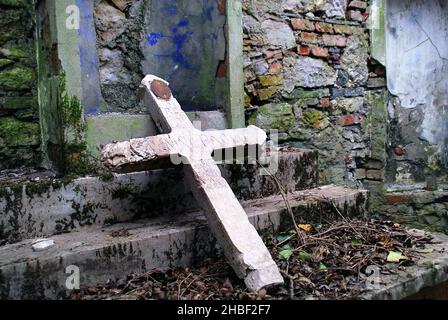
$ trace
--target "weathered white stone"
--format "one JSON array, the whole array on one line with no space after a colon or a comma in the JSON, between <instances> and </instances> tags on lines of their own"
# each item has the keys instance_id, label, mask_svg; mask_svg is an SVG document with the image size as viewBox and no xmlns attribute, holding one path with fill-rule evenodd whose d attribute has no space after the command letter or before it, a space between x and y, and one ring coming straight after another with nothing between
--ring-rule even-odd
<instances>
[{"instance_id":1,"label":"weathered white stone","mask_svg":"<svg viewBox=\"0 0 448 320\"><path fill-rule=\"evenodd\" d=\"M348 39L346 48L341 58L340 62L342 67L348 74L350 79L349 82L356 86L361 86L366 84L369 78L368 61L369 57L368 50L368 44L362 35L351 35Z\"/></svg>"},{"instance_id":2,"label":"weathered white stone","mask_svg":"<svg viewBox=\"0 0 448 320\"><path fill-rule=\"evenodd\" d=\"M128 75L122 71L127 69L124 68L124 62L121 51L117 49L112 50L108 48L102 48L98 53L99 59L101 64L99 70L101 83L108 84L114 83L118 81L129 81L130 79L129 75Z\"/></svg>"},{"instance_id":3,"label":"weathered white stone","mask_svg":"<svg viewBox=\"0 0 448 320\"><path fill-rule=\"evenodd\" d=\"M364 98L362 97L356 97L352 98L339 98L332 100L332 106L334 110L339 110L343 112L344 113L355 113L359 111L363 108L364 102Z\"/></svg>"},{"instance_id":4,"label":"weathered white stone","mask_svg":"<svg viewBox=\"0 0 448 320\"><path fill-rule=\"evenodd\" d=\"M389 1L387 10L386 51L387 76L388 88L392 94L398 96L401 102L401 107L406 109L421 108L423 115L423 122L419 128L411 127L419 132L419 138L439 147L439 153L446 158L448 147L448 97L446 93L448 86L448 22L447 18L448 12L447 1L403 0L401 1Z\"/></svg>"},{"instance_id":5,"label":"weathered white stone","mask_svg":"<svg viewBox=\"0 0 448 320\"><path fill-rule=\"evenodd\" d=\"M102 32L101 37L105 40L112 41L121 35L125 30L125 23L126 17L124 13L116 8L112 5L105 1L101 1L95 9L95 16L96 24L101 32Z\"/></svg>"},{"instance_id":6,"label":"weathered white stone","mask_svg":"<svg viewBox=\"0 0 448 320\"><path fill-rule=\"evenodd\" d=\"M295 39L294 34L291 28L288 24L271 20L264 20L261 25L264 35L265 33L266 44L270 45L279 46L285 49L289 49L297 45Z\"/></svg>"},{"instance_id":7,"label":"weathered white stone","mask_svg":"<svg viewBox=\"0 0 448 320\"><path fill-rule=\"evenodd\" d=\"M243 15L243 26L244 32L249 33L256 33L260 31L260 24L256 19L249 15L245 15L247 14Z\"/></svg>"},{"instance_id":8,"label":"weathered white stone","mask_svg":"<svg viewBox=\"0 0 448 320\"><path fill-rule=\"evenodd\" d=\"M296 86L309 88L329 86L335 84L337 77L337 72L327 63L321 60L308 57L288 57L284 59L284 87L287 92L292 92Z\"/></svg>"},{"instance_id":9,"label":"weathered white stone","mask_svg":"<svg viewBox=\"0 0 448 320\"><path fill-rule=\"evenodd\" d=\"M303 13L311 12L316 11L321 11L325 8L326 0L283 0L283 4L282 6L285 11L289 11Z\"/></svg>"},{"instance_id":10,"label":"weathered white stone","mask_svg":"<svg viewBox=\"0 0 448 320\"><path fill-rule=\"evenodd\" d=\"M347 0L327 0L325 7L325 12L327 16L328 17L345 18L345 15L347 7Z\"/></svg>"},{"instance_id":11,"label":"weathered white stone","mask_svg":"<svg viewBox=\"0 0 448 320\"><path fill-rule=\"evenodd\" d=\"M38 239L32 243L32 247L33 251L37 252L44 251L49 249L55 245L54 240L48 239Z\"/></svg>"}]
</instances>

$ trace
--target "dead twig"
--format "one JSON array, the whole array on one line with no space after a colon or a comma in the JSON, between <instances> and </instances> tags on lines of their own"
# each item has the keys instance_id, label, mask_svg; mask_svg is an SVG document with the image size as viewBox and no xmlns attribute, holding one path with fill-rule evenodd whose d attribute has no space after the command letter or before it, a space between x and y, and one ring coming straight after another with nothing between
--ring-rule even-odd
<instances>
[{"instance_id":1,"label":"dead twig","mask_svg":"<svg viewBox=\"0 0 448 320\"><path fill-rule=\"evenodd\" d=\"M296 233L296 234L299 239L300 243L305 243L306 237L302 231L299 228L297 223L293 212L288 199L287 200L287 195L280 182L271 172L260 163L258 159L256 161L261 168L274 180L279 190L286 205L288 213L290 214Z\"/></svg>"}]
</instances>

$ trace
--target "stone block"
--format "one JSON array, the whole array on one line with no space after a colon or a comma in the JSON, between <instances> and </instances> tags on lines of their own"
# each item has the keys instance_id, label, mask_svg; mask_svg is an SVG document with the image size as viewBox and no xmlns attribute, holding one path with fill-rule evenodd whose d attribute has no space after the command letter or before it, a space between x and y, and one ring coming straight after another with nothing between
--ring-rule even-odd
<instances>
[{"instance_id":1,"label":"stone block","mask_svg":"<svg viewBox=\"0 0 448 320\"><path fill-rule=\"evenodd\" d=\"M330 46L345 47L347 44L347 38L344 36L340 35L336 35L324 34L322 37L323 44L326 46Z\"/></svg>"},{"instance_id":2,"label":"stone block","mask_svg":"<svg viewBox=\"0 0 448 320\"><path fill-rule=\"evenodd\" d=\"M316 29L314 22L311 21L306 19L300 18L294 18L292 19L291 20L291 24L294 30L298 30L313 31Z\"/></svg>"},{"instance_id":3,"label":"stone block","mask_svg":"<svg viewBox=\"0 0 448 320\"><path fill-rule=\"evenodd\" d=\"M313 44L319 44L320 42L320 37L317 33L305 32L301 32L300 35L300 41L304 43Z\"/></svg>"},{"instance_id":4,"label":"stone block","mask_svg":"<svg viewBox=\"0 0 448 320\"><path fill-rule=\"evenodd\" d=\"M367 179L377 181L382 181L383 179L383 172L380 170L367 170Z\"/></svg>"},{"instance_id":5,"label":"stone block","mask_svg":"<svg viewBox=\"0 0 448 320\"><path fill-rule=\"evenodd\" d=\"M328 48L314 47L311 50L312 55L316 57L324 58L328 58L329 55Z\"/></svg>"},{"instance_id":6,"label":"stone block","mask_svg":"<svg viewBox=\"0 0 448 320\"><path fill-rule=\"evenodd\" d=\"M320 22L316 22L315 26L315 30L322 33L334 33L334 28L332 24L328 23Z\"/></svg>"}]
</instances>

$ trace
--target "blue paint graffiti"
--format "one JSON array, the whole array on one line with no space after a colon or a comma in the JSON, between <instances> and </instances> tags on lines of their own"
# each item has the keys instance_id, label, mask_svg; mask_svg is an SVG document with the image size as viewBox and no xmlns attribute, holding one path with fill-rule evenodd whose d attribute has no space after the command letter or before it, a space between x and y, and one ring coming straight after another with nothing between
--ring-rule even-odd
<instances>
[{"instance_id":1,"label":"blue paint graffiti","mask_svg":"<svg viewBox=\"0 0 448 320\"><path fill-rule=\"evenodd\" d=\"M184 19L180 21L177 26L180 27L187 27L189 25L189 21L186 19Z\"/></svg>"},{"instance_id":2,"label":"blue paint graffiti","mask_svg":"<svg viewBox=\"0 0 448 320\"><path fill-rule=\"evenodd\" d=\"M185 28L189 26L189 22L187 19L183 19L171 28L171 36L164 36L163 34L151 32L148 37L147 41L149 45L153 46L157 44L160 38L170 38L174 46L174 51L171 53L155 55L158 57L168 57L181 66L186 69L192 69L191 65L186 57L182 51L186 42L193 35L193 31L187 31L183 33L179 32L181 28Z\"/></svg>"},{"instance_id":3,"label":"blue paint graffiti","mask_svg":"<svg viewBox=\"0 0 448 320\"><path fill-rule=\"evenodd\" d=\"M147 37L147 41L149 45L153 46L157 44L159 39L162 37L162 34L155 33L151 32L149 36Z\"/></svg>"}]
</instances>

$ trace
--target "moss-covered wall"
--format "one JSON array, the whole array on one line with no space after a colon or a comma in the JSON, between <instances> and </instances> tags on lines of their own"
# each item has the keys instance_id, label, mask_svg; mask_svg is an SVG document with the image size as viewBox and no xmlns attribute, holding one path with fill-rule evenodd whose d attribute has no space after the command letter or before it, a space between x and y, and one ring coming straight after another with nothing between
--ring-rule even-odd
<instances>
[{"instance_id":1,"label":"moss-covered wall","mask_svg":"<svg viewBox=\"0 0 448 320\"><path fill-rule=\"evenodd\" d=\"M35 45L35 19L34 0L0 0L0 136L0 170L34 165L38 164L40 157L40 133L38 115L37 90L37 75Z\"/></svg>"},{"instance_id":2,"label":"moss-covered wall","mask_svg":"<svg viewBox=\"0 0 448 320\"><path fill-rule=\"evenodd\" d=\"M280 133L279 140L292 146L319 150L320 172L320 184L331 183L373 188L384 183L386 133L386 96L385 69L371 56L369 24L369 1L359 1L311 0L307 1L245 0L243 4L244 62L247 123L266 129L278 129Z\"/></svg>"}]
</instances>

